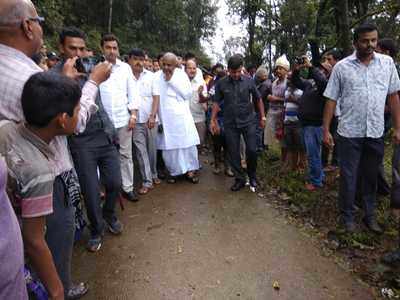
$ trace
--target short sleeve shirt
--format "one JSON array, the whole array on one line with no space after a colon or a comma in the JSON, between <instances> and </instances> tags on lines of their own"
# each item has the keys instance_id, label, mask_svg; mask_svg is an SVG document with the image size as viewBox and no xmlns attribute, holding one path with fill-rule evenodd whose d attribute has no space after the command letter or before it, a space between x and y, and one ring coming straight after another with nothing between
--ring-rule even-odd
<instances>
[{"instance_id":1,"label":"short sleeve shirt","mask_svg":"<svg viewBox=\"0 0 400 300\"><path fill-rule=\"evenodd\" d=\"M53 185L56 175L56 166L54 160L54 154L48 144L47 144L34 134L22 124L9 123L0 125L0 143L7 145L2 150L6 160L10 179L8 185L13 197L13 202L16 207L17 213L23 218L30 218L50 215L53 211Z\"/></svg>"},{"instance_id":2,"label":"short sleeve shirt","mask_svg":"<svg viewBox=\"0 0 400 300\"><path fill-rule=\"evenodd\" d=\"M368 66L361 63L355 54L344 59L335 65L324 94L325 97L337 102L340 113L338 128L338 133L342 136L350 138L360 138L364 137L375 138L381 138L384 132L384 113L386 96L400 91L400 82L396 67L391 57L376 53Z\"/></svg>"},{"instance_id":3,"label":"short sleeve shirt","mask_svg":"<svg viewBox=\"0 0 400 300\"><path fill-rule=\"evenodd\" d=\"M215 87L215 93L213 101L219 104L223 103L224 107L224 127L233 127L242 128L247 126L254 121L255 117L254 105L253 103L262 97L256 87L254 80L245 76L241 76L239 80L233 80L230 76L226 76L218 81Z\"/></svg>"}]
</instances>

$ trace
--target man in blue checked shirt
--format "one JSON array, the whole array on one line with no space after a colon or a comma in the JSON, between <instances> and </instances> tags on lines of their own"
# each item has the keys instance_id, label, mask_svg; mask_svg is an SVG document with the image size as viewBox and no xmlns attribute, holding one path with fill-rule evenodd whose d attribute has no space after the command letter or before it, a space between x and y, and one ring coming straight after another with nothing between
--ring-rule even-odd
<instances>
[{"instance_id":1,"label":"man in blue checked shirt","mask_svg":"<svg viewBox=\"0 0 400 300\"><path fill-rule=\"evenodd\" d=\"M337 105L341 112L337 131L339 136L338 140L340 163L339 207L343 226L347 232L354 232L356 228L354 220L354 203L356 191L357 178L360 173L361 180L361 192L365 213L363 221L370 230L376 233L382 233L382 230L376 220L375 213L378 168L383 158L384 150L383 134L384 130L384 113L387 96L394 123L394 138L396 143L400 143L400 105L398 95L400 88L400 80L392 58L375 52L378 40L378 34L376 26L369 24L364 24L355 29L353 38L355 52L336 64L333 71L324 94L328 99L325 107L323 125L323 142L331 147L334 145L332 136L328 130Z\"/></svg>"}]
</instances>

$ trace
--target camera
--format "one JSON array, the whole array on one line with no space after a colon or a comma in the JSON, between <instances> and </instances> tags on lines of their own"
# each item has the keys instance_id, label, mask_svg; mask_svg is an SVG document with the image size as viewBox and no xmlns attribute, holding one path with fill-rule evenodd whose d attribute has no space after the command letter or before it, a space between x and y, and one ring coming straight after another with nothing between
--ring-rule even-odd
<instances>
[{"instance_id":1,"label":"camera","mask_svg":"<svg viewBox=\"0 0 400 300\"><path fill-rule=\"evenodd\" d=\"M295 60L295 64L300 65L302 65L306 63L306 61L305 57L299 56L297 57L295 57L294 62Z\"/></svg>"},{"instance_id":2,"label":"camera","mask_svg":"<svg viewBox=\"0 0 400 300\"><path fill-rule=\"evenodd\" d=\"M79 58L76 60L75 67L77 70L77 71L81 73L90 74L95 66L99 63L102 62L106 61L105 60L104 56L101 56L97 57L94 56L90 57Z\"/></svg>"}]
</instances>

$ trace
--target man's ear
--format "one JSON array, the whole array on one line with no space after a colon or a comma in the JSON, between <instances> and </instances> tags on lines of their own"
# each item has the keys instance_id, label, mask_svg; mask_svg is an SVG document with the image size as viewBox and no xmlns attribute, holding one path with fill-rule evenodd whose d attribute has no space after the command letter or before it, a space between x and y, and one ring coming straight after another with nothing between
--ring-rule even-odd
<instances>
[{"instance_id":1,"label":"man's ear","mask_svg":"<svg viewBox=\"0 0 400 300\"><path fill-rule=\"evenodd\" d=\"M56 118L57 118L57 123L60 128L65 129L67 125L68 119L69 121L69 117L68 115L65 111L64 113L60 113Z\"/></svg>"},{"instance_id":2,"label":"man's ear","mask_svg":"<svg viewBox=\"0 0 400 300\"><path fill-rule=\"evenodd\" d=\"M21 24L21 26L25 36L30 40L33 40L34 36L32 31L32 27L31 23L27 20L23 20Z\"/></svg>"},{"instance_id":3,"label":"man's ear","mask_svg":"<svg viewBox=\"0 0 400 300\"><path fill-rule=\"evenodd\" d=\"M63 55L65 53L64 49L64 45L60 43L58 45L59 53Z\"/></svg>"}]
</instances>

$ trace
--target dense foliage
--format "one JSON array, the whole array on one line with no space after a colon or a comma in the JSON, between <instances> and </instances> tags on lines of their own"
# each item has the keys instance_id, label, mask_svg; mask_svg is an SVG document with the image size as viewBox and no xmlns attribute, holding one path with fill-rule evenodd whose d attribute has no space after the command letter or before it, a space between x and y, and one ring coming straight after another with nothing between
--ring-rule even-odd
<instances>
[{"instance_id":1,"label":"dense foliage","mask_svg":"<svg viewBox=\"0 0 400 300\"><path fill-rule=\"evenodd\" d=\"M290 57L310 52L315 60L319 59L322 52L328 49L338 48L347 53L352 52L351 35L351 29L362 22L371 20L379 26L381 36L398 39L400 35L400 4L398 0L225 0L232 14L239 15L241 19L247 26L247 35L245 41L241 39L227 41L227 49L236 47L238 43L245 43L246 59L249 63L259 64L263 62L271 62L274 55L286 54Z\"/></svg>"},{"instance_id":2,"label":"dense foliage","mask_svg":"<svg viewBox=\"0 0 400 300\"><path fill-rule=\"evenodd\" d=\"M57 47L57 32L64 26L74 25L84 30L88 35L88 47L99 50L99 41L102 34L109 31L110 9L112 7L111 31L117 35L120 40L122 53L126 52L133 47L141 47L145 49L153 56L157 55L160 51L171 50L183 53L190 50L205 59L200 43L201 39L208 39L212 37L215 31L217 6L214 0L148 0L144 1L138 0L67 0L33 0L40 14L46 18L44 29L47 44L52 48Z\"/></svg>"}]
</instances>

